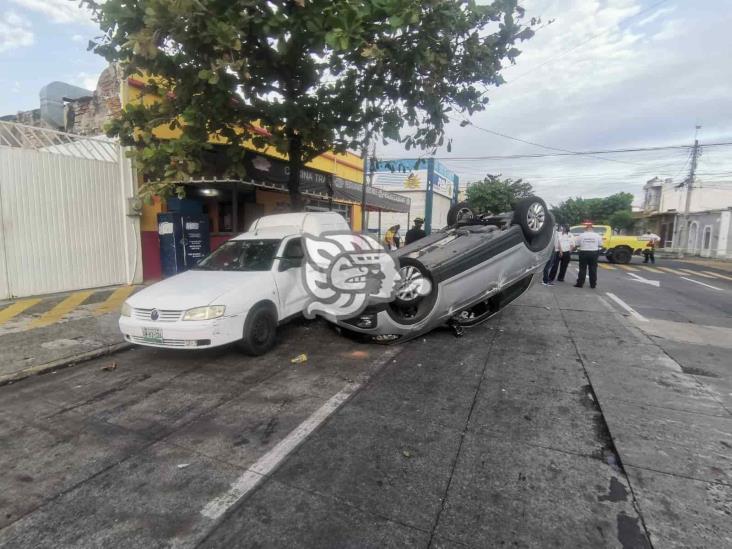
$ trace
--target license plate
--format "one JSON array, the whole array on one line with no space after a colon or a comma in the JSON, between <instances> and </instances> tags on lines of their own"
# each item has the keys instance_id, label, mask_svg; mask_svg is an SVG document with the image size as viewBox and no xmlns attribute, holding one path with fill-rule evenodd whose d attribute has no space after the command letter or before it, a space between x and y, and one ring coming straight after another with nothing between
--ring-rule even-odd
<instances>
[{"instance_id":1,"label":"license plate","mask_svg":"<svg viewBox=\"0 0 732 549\"><path fill-rule=\"evenodd\" d=\"M158 343L163 344L163 339L162 330L158 328L142 328L142 336L144 340L153 343Z\"/></svg>"}]
</instances>

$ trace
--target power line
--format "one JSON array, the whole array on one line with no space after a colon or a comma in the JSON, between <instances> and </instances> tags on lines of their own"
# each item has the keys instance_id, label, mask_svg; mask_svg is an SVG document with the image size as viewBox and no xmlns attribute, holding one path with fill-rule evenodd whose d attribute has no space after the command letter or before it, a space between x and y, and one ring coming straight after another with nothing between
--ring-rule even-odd
<instances>
[{"instance_id":1,"label":"power line","mask_svg":"<svg viewBox=\"0 0 732 549\"><path fill-rule=\"evenodd\" d=\"M487 133L511 140L550 150L568 153L575 153L576 151L545 145L512 136L486 128L481 127L466 119L462 120L469 125L477 129ZM599 158L600 160L631 164L637 164L639 163L607 158Z\"/></svg>"},{"instance_id":2,"label":"power line","mask_svg":"<svg viewBox=\"0 0 732 549\"><path fill-rule=\"evenodd\" d=\"M430 157L436 160L447 161L453 160L470 161L493 160L557 157L570 156L589 156L603 154L621 154L671 150L677 150L692 149L694 145L673 145L669 146L643 147L619 149L606 149L586 151L560 152L555 153L535 154L499 155L452 157L448 156L440 157ZM704 144L703 147L713 147L732 146L732 142L719 142ZM399 157L389 158L382 158L381 161L387 161L403 159L403 155Z\"/></svg>"}]
</instances>

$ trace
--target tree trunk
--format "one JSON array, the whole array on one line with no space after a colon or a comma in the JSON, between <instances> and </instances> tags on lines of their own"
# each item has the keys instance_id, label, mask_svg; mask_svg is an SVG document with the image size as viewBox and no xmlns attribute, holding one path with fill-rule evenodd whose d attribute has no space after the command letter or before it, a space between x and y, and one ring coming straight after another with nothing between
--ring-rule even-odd
<instances>
[{"instance_id":1,"label":"tree trunk","mask_svg":"<svg viewBox=\"0 0 732 549\"><path fill-rule=\"evenodd\" d=\"M289 172L288 187L290 198L292 212L298 212L303 210L303 205L302 196L300 193L300 172L302 164L302 141L299 135L291 133L289 140L289 147L288 158Z\"/></svg>"}]
</instances>

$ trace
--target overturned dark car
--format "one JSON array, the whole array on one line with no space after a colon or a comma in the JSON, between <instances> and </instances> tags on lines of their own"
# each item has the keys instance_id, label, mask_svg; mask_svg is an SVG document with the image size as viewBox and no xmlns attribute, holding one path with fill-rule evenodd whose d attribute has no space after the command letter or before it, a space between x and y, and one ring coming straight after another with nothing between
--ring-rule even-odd
<instances>
[{"instance_id":1,"label":"overturned dark car","mask_svg":"<svg viewBox=\"0 0 732 549\"><path fill-rule=\"evenodd\" d=\"M370 336L378 342L396 342L416 337L440 326L451 326L459 336L464 327L474 326L488 319L525 292L554 252L554 222L542 198L530 197L520 201L513 211L495 215L477 215L464 202L453 206L448 215L448 226L394 252L401 277L393 301L367 307L363 312L352 318L336 320L342 329Z\"/></svg>"}]
</instances>

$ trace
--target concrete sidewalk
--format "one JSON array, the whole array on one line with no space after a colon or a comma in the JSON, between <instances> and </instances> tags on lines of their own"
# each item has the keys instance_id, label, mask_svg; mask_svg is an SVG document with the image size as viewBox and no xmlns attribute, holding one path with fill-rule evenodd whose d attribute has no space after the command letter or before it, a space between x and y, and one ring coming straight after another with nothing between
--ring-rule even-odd
<instances>
[{"instance_id":1,"label":"concrete sidewalk","mask_svg":"<svg viewBox=\"0 0 732 549\"><path fill-rule=\"evenodd\" d=\"M648 323L631 321L631 317L612 311L609 300L603 302L604 293L573 292L571 288L556 286L548 297L559 302L564 320L572 335L611 435L652 543L654 547L732 547L732 379L732 362L727 349L672 341L673 330L665 331L669 339L657 337L653 318Z\"/></svg>"},{"instance_id":2,"label":"concrete sidewalk","mask_svg":"<svg viewBox=\"0 0 732 549\"><path fill-rule=\"evenodd\" d=\"M140 287L123 286L116 288L104 288L47 296L26 298L0 303L0 346L2 353L0 364L0 385L59 368L124 348L128 346L123 340L117 325L120 303Z\"/></svg>"}]
</instances>

